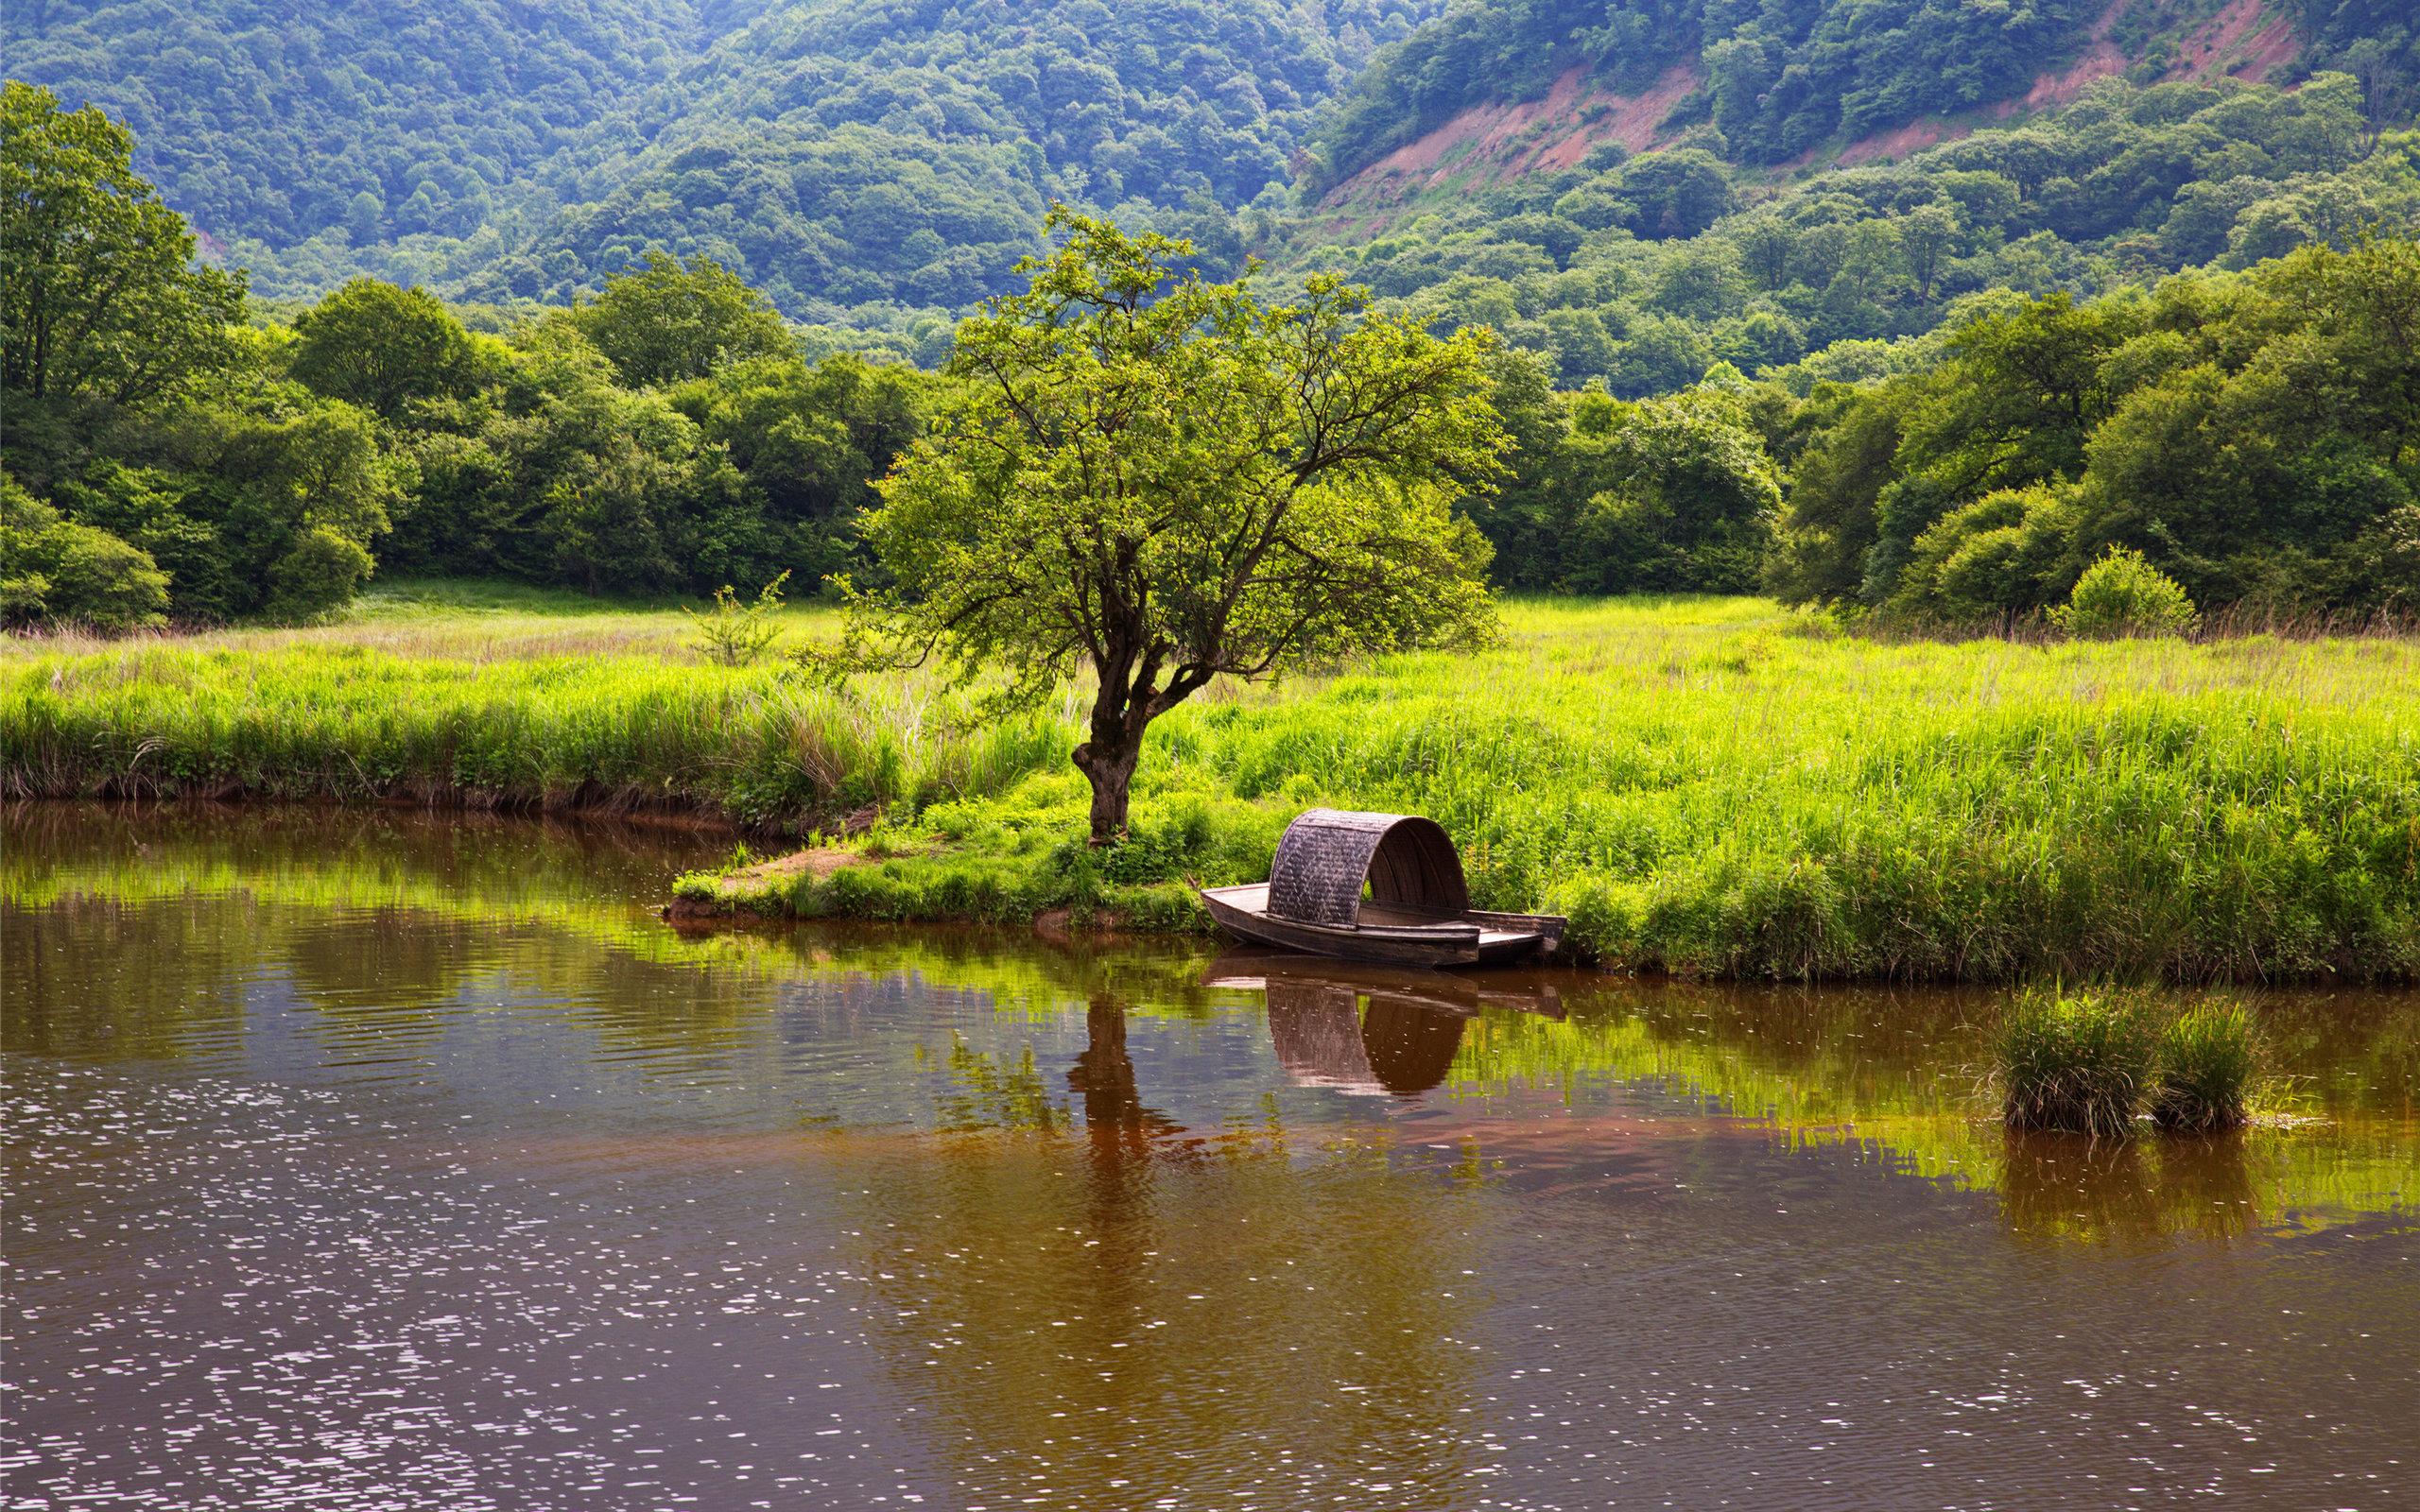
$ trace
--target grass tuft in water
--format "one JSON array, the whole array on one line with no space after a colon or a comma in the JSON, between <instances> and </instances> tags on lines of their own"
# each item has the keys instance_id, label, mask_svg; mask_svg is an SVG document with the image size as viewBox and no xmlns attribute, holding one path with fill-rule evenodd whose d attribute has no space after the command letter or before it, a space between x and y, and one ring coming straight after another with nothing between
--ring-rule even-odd
<instances>
[{"instance_id":1,"label":"grass tuft in water","mask_svg":"<svg viewBox=\"0 0 2420 1512\"><path fill-rule=\"evenodd\" d=\"M2011 1005L2000 1030L1996 1053L2004 1122L2013 1128L2080 1133L2098 1138L2122 1138L2132 1132L2135 1117L2151 1085L2158 1039L2138 999L2129 994L2094 990L2067 996L2046 988L2022 993Z\"/></svg>"},{"instance_id":2,"label":"grass tuft in water","mask_svg":"<svg viewBox=\"0 0 2420 1512\"><path fill-rule=\"evenodd\" d=\"M2162 1127L2183 1132L2204 1133L2238 1128L2248 1123L2251 1090L2259 1069L2258 1044L2251 1016L2238 1004L2208 1004L2187 1011L2167 1023L2158 1035L2156 1077L2149 1097L2152 1115Z\"/></svg>"}]
</instances>

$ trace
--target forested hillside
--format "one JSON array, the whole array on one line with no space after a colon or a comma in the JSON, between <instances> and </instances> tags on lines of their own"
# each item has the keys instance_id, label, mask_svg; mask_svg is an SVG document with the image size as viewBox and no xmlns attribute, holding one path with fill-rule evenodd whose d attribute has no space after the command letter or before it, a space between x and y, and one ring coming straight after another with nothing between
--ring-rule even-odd
<instances>
[{"instance_id":1,"label":"forested hillside","mask_svg":"<svg viewBox=\"0 0 2420 1512\"><path fill-rule=\"evenodd\" d=\"M1370 212L1352 206L1308 212L1271 250L1284 268L1331 268L1452 321L1481 321L1547 358L1564 387L1598 381L1631 398L1683 387L1720 362L1755 376L1808 363L1791 381L1880 374L1926 358L1910 344L1972 305L1997 306L2014 295L2090 297L2167 271L2216 262L2238 268L2313 241L2347 247L2363 227L2420 225L2420 132L2380 129L2359 77L2328 72L2291 91L2222 79L2138 86L2104 77L2069 106L1919 151L1901 161L1835 168L1778 185L1689 145L1633 157L1609 145L1571 168L1534 171L1426 196L1369 230Z\"/></svg>"},{"instance_id":2,"label":"forested hillside","mask_svg":"<svg viewBox=\"0 0 2420 1512\"><path fill-rule=\"evenodd\" d=\"M136 132L139 170L195 225L204 255L247 269L257 295L313 298L361 271L476 302L567 302L657 251L709 256L836 343L939 361L957 315L1005 286L1052 199L1191 236L1214 271L1259 252L1284 276L1333 266L1450 319L1483 319L1553 360L1557 378L1638 395L1689 382L1715 360L1762 372L1840 342L1921 335L1962 294L1987 287L2091 295L2129 278L2227 256L2244 262L2409 209L2403 149L2377 138L2412 120L2416 27L2402 0L2035 0L2020 7L1889 0L1720 5L1700 0L963 0L911 8L878 0L596 0L534 10L476 0L336 0L296 19L251 0L37 2L6 9L10 75L102 106ZM1495 109L1494 160L1462 159L1450 120ZM1430 165L1410 180L1361 172L1402 149Z\"/></svg>"},{"instance_id":3,"label":"forested hillside","mask_svg":"<svg viewBox=\"0 0 2420 1512\"><path fill-rule=\"evenodd\" d=\"M2267 7L2259 0L2037 0L2026 5L1977 5L1949 0L1769 0L1760 6L1716 0L1464 0L1436 23L1379 57L1315 133L1305 186L1315 195L1474 105L1534 99L1572 71L1609 90L1638 90L1668 69L1680 68L1696 85L1654 124L1672 131L1703 125L1720 154L1745 163L1778 164L1926 117L2018 106L2053 69L2074 64L2084 77L2122 72L2136 84L2221 66L2255 77L2347 67L2382 82L2381 106L2409 112L2405 93L2420 63L2420 33L2404 0L2310 0ZM2277 59L2236 57L2231 50L2252 33L2291 43L2292 67L2276 71Z\"/></svg>"},{"instance_id":4,"label":"forested hillside","mask_svg":"<svg viewBox=\"0 0 2420 1512\"><path fill-rule=\"evenodd\" d=\"M666 80L702 47L708 25L692 0L592 0L533 8L487 0L331 0L304 7L239 0L167 5L152 0L27 0L0 11L10 77L53 87L70 105L95 102L133 129L142 146L141 171L214 243L276 251L331 232L358 249L414 236L464 237L543 206L580 180L580 156L648 86Z\"/></svg>"},{"instance_id":5,"label":"forested hillside","mask_svg":"<svg viewBox=\"0 0 2420 1512\"><path fill-rule=\"evenodd\" d=\"M712 261L655 253L575 308L527 308L495 334L475 333L429 293L359 277L306 307L272 312L249 302L239 280L192 261L193 235L131 168L131 138L95 109L64 112L47 93L12 82L0 94L0 249L9 269L0 318L0 624L308 619L343 604L374 571L493 576L595 591L689 593L869 569L860 519L891 459L961 400L972 369L931 373L839 353L813 361L764 295ZM1955 303L1931 335L1889 346L1847 344L1757 381L1736 366L1671 367L1659 391L1628 403L1599 386L1560 387L1549 352L1496 344L1483 392L1517 445L1502 487L1461 505L1491 544L1499 585L1575 592L1778 590L1789 597L1943 624L2053 609L2113 548L2138 553L2198 602L2366 613L2420 610L2420 243L2348 217L2324 233L2271 216L2275 245L2230 234L2222 268L2123 284L2092 303L1995 286ZM1959 224L1945 182L2014 213L2022 186L1972 165L1911 182L1939 195L1893 217L1853 198L1847 220L1775 220L1773 244L1729 231L1699 241L1758 255L1777 309L1855 294L1922 301L1927 267L1908 249L1921 226ZM2325 90L2226 94L2183 119L2234 105L2234 148L2333 151ZM1878 230L1897 239L1811 282ZM2409 132L2358 160L2391 151L2409 180Z\"/></svg>"},{"instance_id":6,"label":"forested hillside","mask_svg":"<svg viewBox=\"0 0 2420 1512\"><path fill-rule=\"evenodd\" d=\"M952 403L955 318L1019 279L1054 198L1194 239L1193 266L1224 279L1258 255L1269 298L1332 272L1430 326L1493 328L1492 399L1519 445L1503 490L1465 500L1505 587L1749 591L1952 624L2052 609L2113 548L2138 552L2197 600L2363 612L2420 608L2420 503L2411 393L2420 180L2410 19L2381 0L2271 12L2253 0L2121 0L2114 7L1962 8L1916 0L1739 9L1690 0L1479 0L1423 25L1432 0L1203 0L706 5L691 10L326 8L305 26L216 0L185 9L11 8L12 67L70 81L66 99L13 81L6 92L7 394L0 620L127 624L323 614L376 572L495 576L592 591L700 593L868 568L856 520L891 457ZM1491 114L1495 149L1318 190L1459 111L1546 85L1566 116ZM1654 112L1601 117L1573 74L1657 84ZM1757 48L1773 78L1734 91ZM1999 110L2048 68L2059 87Z\"/></svg>"},{"instance_id":7,"label":"forested hillside","mask_svg":"<svg viewBox=\"0 0 2420 1512\"><path fill-rule=\"evenodd\" d=\"M1407 36L1436 0L1164 0L1111 6L1097 0L981 0L917 7L856 0L631 7L614 0L539 12L461 0L421 9L351 0L293 27L248 0L207 0L191 6L9 7L6 23L11 77L56 87L68 106L96 101L137 130L143 172L268 294L314 294L361 270L475 299L565 300L657 249L711 255L766 291L792 318L897 327L911 310L953 311L1002 287L1008 267L1039 246L1040 218L1053 197L1126 215L1242 204L1284 179L1316 112L1381 43Z\"/></svg>"}]
</instances>

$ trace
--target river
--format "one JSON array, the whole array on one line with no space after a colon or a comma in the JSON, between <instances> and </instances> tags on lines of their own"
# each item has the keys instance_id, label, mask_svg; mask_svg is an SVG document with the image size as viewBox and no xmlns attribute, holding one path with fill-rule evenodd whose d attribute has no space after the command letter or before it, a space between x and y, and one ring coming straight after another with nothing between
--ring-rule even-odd
<instances>
[{"instance_id":1,"label":"river","mask_svg":"<svg viewBox=\"0 0 2420 1512\"><path fill-rule=\"evenodd\" d=\"M672 832L322 809L152 810L39 805L0 816L0 1045L5 1045L5 1499L9 1507L1352 1508L1841 1507L2391 1506L2420 1489L2420 994L2303 991L2256 997L2291 1123L2230 1139L2104 1144L2005 1135L1979 1092L1993 992L1638 984L1575 973L1357 975L1187 941L1060 948L1011 933L821 926L681 934L654 917L668 877L731 843Z\"/></svg>"}]
</instances>

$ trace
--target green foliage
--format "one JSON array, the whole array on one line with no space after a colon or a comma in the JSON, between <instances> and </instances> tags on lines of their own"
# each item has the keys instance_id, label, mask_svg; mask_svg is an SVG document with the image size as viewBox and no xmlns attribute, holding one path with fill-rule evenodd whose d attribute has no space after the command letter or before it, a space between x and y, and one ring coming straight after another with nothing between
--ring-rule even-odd
<instances>
[{"instance_id":1,"label":"green foliage","mask_svg":"<svg viewBox=\"0 0 2420 1512\"><path fill-rule=\"evenodd\" d=\"M2050 610L2051 624L2068 634L2094 639L2187 634L2198 625L2198 614L2182 587L2155 568L2139 553L2124 547L2113 547L2080 577L2067 604Z\"/></svg>"},{"instance_id":2,"label":"green foliage","mask_svg":"<svg viewBox=\"0 0 2420 1512\"><path fill-rule=\"evenodd\" d=\"M2314 246L2244 274L2179 274L2138 295L2078 306L2059 296L1970 320L1946 340L1939 366L1851 393L1826 392L1805 414L1801 462L1769 579L1789 600L1860 603L1916 618L1955 622L2044 610L2067 599L2092 564L2124 552L2083 595L2099 605L2075 621L2076 633L2098 634L2133 613L2163 630L2189 625L2193 603L2262 605L2290 610L2409 612L2420 600L2411 573L2420 413L2406 397L2419 381L2420 242L2379 237L2342 251ZM2172 591L2140 580L2134 560L2173 581Z\"/></svg>"},{"instance_id":3,"label":"green foliage","mask_svg":"<svg viewBox=\"0 0 2420 1512\"><path fill-rule=\"evenodd\" d=\"M320 397L285 374L290 356L322 378L376 369L372 313L406 312L463 335L431 300L357 286L336 297L329 325L299 341L233 326L243 307L241 280L192 265L194 237L130 166L130 137L93 110L62 113L46 93L11 83L6 87L0 229L9 269L7 461L50 501L19 498L10 508L31 527L26 551L47 565L13 575L12 613L122 626L158 622L163 606L186 618L258 612L306 618L343 603L372 567L366 546L386 529L394 478L370 417L350 404ZM353 384L366 398L401 400L393 387L447 381L442 351L422 343L384 367L385 386ZM350 369L336 364L331 344L351 348Z\"/></svg>"},{"instance_id":4,"label":"green foliage","mask_svg":"<svg viewBox=\"0 0 2420 1512\"><path fill-rule=\"evenodd\" d=\"M697 423L702 445L721 448L741 477L741 508L720 510L701 531L687 558L695 575L727 574L762 579L775 571L796 570L811 583L845 572L880 576L857 536L857 521L878 502L873 483L924 429L942 385L902 365L875 365L847 354L834 354L810 367L793 358L759 359L735 364L672 390L670 404Z\"/></svg>"},{"instance_id":5,"label":"green foliage","mask_svg":"<svg viewBox=\"0 0 2420 1512\"><path fill-rule=\"evenodd\" d=\"M694 256L685 266L678 259L651 249L643 270L607 279L602 295L574 310L569 319L613 365L621 383L631 387L658 387L706 377L734 360L790 355L796 350L782 321L767 299L710 258Z\"/></svg>"},{"instance_id":6,"label":"green foliage","mask_svg":"<svg viewBox=\"0 0 2420 1512\"><path fill-rule=\"evenodd\" d=\"M372 556L357 541L329 525L309 525L299 532L285 551L268 568L270 593L263 610L270 618L291 621L312 619L325 614L348 602L375 566Z\"/></svg>"},{"instance_id":7,"label":"green foliage","mask_svg":"<svg viewBox=\"0 0 2420 1512\"><path fill-rule=\"evenodd\" d=\"M1874 379L1934 365L1933 334L2014 304L2006 291L2089 299L2163 271L2221 260L2239 268L2313 242L2349 249L2372 222L2407 231L2420 223L2420 136L2408 129L2364 130L2361 85L2332 74L2292 92L2231 83L2099 81L2071 104L1886 162L1830 168L1774 186L1691 145L1563 168L1488 158L1486 143L1455 166L1352 183L1278 230L1270 259L1280 271L1334 270L1422 311L1441 326L1484 319L1514 345L1547 356L1563 387L1600 378L1617 397L1642 397L1689 386L1719 360L1807 394L1823 379Z\"/></svg>"},{"instance_id":8,"label":"green foliage","mask_svg":"<svg viewBox=\"0 0 2420 1512\"><path fill-rule=\"evenodd\" d=\"M781 629L774 617L782 603L782 588L788 576L786 572L766 584L752 602L741 602L728 584L717 589L711 608L704 614L685 608L698 632L694 648L710 662L726 667L750 667L766 655L780 639Z\"/></svg>"},{"instance_id":9,"label":"green foliage","mask_svg":"<svg viewBox=\"0 0 2420 1512\"><path fill-rule=\"evenodd\" d=\"M2251 1091L2260 1065L2259 1046L2251 1016L2238 1003L2203 1004L2172 1018L2161 1030L2157 1049L2157 1072L2149 1098L2152 1114L2160 1126L2186 1132L2205 1133L2240 1127L2248 1122Z\"/></svg>"},{"instance_id":10,"label":"green foliage","mask_svg":"<svg viewBox=\"0 0 2420 1512\"><path fill-rule=\"evenodd\" d=\"M2019 996L2005 1012L1996 1045L1996 1073L2001 1091L2003 1121L2013 1128L2060 1131L2114 1139L2127 1137L2152 1081L2158 1038L2138 995L2110 991L2088 991L2070 996L2049 989L2035 989Z\"/></svg>"},{"instance_id":11,"label":"green foliage","mask_svg":"<svg viewBox=\"0 0 2420 1512\"><path fill-rule=\"evenodd\" d=\"M251 0L208 0L164 11L112 0L95 8L10 7L4 15L10 71L129 118L146 137L146 169L275 294L315 295L359 272L486 300L538 298L562 303L656 249L729 266L795 317L831 322L846 309L886 325L907 306L957 310L1009 284L1008 267L1040 247L1043 212L1054 197L1177 225L1198 201L1237 207L1280 181L1317 109L1374 49L1438 9L1438 0L1181 0L1141 9L1071 0L907 8L873 0L759 6L610 1L535 18L461 0L438 0L401 18L361 0L338 0L299 18Z\"/></svg>"},{"instance_id":12,"label":"green foliage","mask_svg":"<svg viewBox=\"0 0 2420 1512\"><path fill-rule=\"evenodd\" d=\"M360 0L338 0L300 12L258 0L221 0L166 8L107 0L86 6L12 5L4 14L9 71L128 120L145 139L145 171L164 185L169 200L220 239L284 248L319 234L363 249L390 238L472 235L490 217L544 198L544 180L560 181L561 155L681 63L703 31L697 7L605 0L539 18L462 0L438 0L402 12Z\"/></svg>"},{"instance_id":13,"label":"green foliage","mask_svg":"<svg viewBox=\"0 0 2420 1512\"><path fill-rule=\"evenodd\" d=\"M171 572L174 608L181 617L224 619L263 613L281 618L310 618L342 604L372 570L369 547L389 528L389 507L397 498L396 475L372 416L346 403L318 398L292 381L259 369L232 371L209 399L182 407L144 440L140 457L157 470L132 473L104 465L98 472L128 491L100 505Z\"/></svg>"},{"instance_id":14,"label":"green foliage","mask_svg":"<svg viewBox=\"0 0 2420 1512\"><path fill-rule=\"evenodd\" d=\"M2420 136L2380 126L2377 72L2320 76L2293 94L2231 85L2101 83L2064 112L1881 164L1742 194L1713 153L1689 144L1632 157L1616 150L1472 194L1357 246L1319 246L1316 217L1288 225L1270 199L1236 217L1210 186L1132 205L1141 222L1197 228L1183 267L1209 279L1270 245L1286 268L1267 301L1326 318L1344 273L1371 279L1380 324L1442 334L1482 319L1525 357L1490 356L1499 408L1520 449L1503 493L1463 501L1480 534L1446 543L1465 566L1491 552L1498 583L1566 591L1738 591L1762 580L1791 599L1876 609L1910 622L1972 625L2049 610L2114 546L2138 552L2200 603L2402 614L2420 606L2420 513L2411 404L2414 244L2364 224L2420 207ZM837 350L875 338L786 328L723 238L683 242L686 259L620 237L548 275L566 293L639 261L571 312L450 311L428 293L364 278L242 328L239 284L189 264L195 239L132 171L124 129L21 86L9 93L12 257L59 275L10 284L75 301L90 264L157 289L75 323L64 345L20 335L5 462L36 501L152 558L182 618L324 615L372 570L492 576L610 593L692 593L788 574L887 586L856 522L878 503L873 484L936 417L965 424L985 375L966 364L938 380ZM852 158L852 259L882 249L996 283L1013 245L967 219L921 241L878 178L898 161ZM1025 215L1013 186L1093 174L1049 145L1042 168L1018 152L987 213ZM953 338L946 320L895 311L900 350L938 359ZM741 160L682 138L684 195ZM2246 267L2126 287L2121 276L2209 256ZM810 132L820 162L873 128L834 115ZM763 25L837 46L829 22L785 15ZM632 214L682 215L697 207L648 190Z\"/></svg>"},{"instance_id":15,"label":"green foliage","mask_svg":"<svg viewBox=\"0 0 2420 1512\"><path fill-rule=\"evenodd\" d=\"M395 419L407 402L467 397L478 377L474 346L462 324L424 289L404 289L373 279L356 277L295 319L296 341L288 361L292 375L317 393L353 403L388 419Z\"/></svg>"},{"instance_id":16,"label":"green foliage","mask_svg":"<svg viewBox=\"0 0 2420 1512\"><path fill-rule=\"evenodd\" d=\"M0 301L0 387L12 406L129 406L154 401L223 358L227 325L241 312L242 279L192 265L195 240L183 222L131 168L132 137L95 109L63 112L52 93L10 80L0 88L0 264L8 272Z\"/></svg>"},{"instance_id":17,"label":"green foliage","mask_svg":"<svg viewBox=\"0 0 2420 1512\"><path fill-rule=\"evenodd\" d=\"M1517 356L1498 365L1495 393L1518 444L1512 479L1499 494L1472 501L1472 517L1494 546L1493 576L1506 587L1587 593L1636 592L1740 592L1755 586L1781 502L1780 476L1744 397L1735 389L1710 384L1669 396L1625 404L1596 391L1553 396L1534 368Z\"/></svg>"},{"instance_id":18,"label":"green foliage","mask_svg":"<svg viewBox=\"0 0 2420 1512\"><path fill-rule=\"evenodd\" d=\"M149 556L104 531L62 519L58 511L32 498L13 478L0 472L0 624L12 627L42 622L63 622L108 632L164 625L168 580Z\"/></svg>"},{"instance_id":19,"label":"green foliage","mask_svg":"<svg viewBox=\"0 0 2420 1512\"><path fill-rule=\"evenodd\" d=\"M1040 696L1082 665L1098 679L1089 737L1073 755L1096 789L1092 833L1103 841L1126 829L1126 794L1149 723L1221 676L1253 679L1312 661L1475 637L1490 619L1476 533L1448 508L1463 490L1491 483L1505 438L1482 392L1483 335L1468 332L1442 341L1404 319L1371 314L1360 291L1315 279L1299 303L1264 307L1242 281L1216 284L1177 268L1191 246L1059 211L1066 246L1032 269L1030 290L997 300L961 325L949 369L964 386L936 431L903 454L863 531L898 588L859 602L868 633L972 667L1004 666L1017 693Z\"/></svg>"}]
</instances>

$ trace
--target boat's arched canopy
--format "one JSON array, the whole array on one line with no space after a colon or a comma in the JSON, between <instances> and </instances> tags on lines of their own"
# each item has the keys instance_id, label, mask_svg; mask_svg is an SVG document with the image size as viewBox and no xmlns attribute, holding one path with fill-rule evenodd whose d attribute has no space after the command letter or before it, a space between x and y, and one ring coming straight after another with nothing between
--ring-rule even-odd
<instances>
[{"instance_id":1,"label":"boat's arched canopy","mask_svg":"<svg viewBox=\"0 0 2420 1512\"><path fill-rule=\"evenodd\" d=\"M1368 903L1401 913L1444 919L1459 918L1470 907L1467 885L1455 846L1441 825L1425 817L1313 808L1295 817L1279 842L1270 876L1268 910L1275 919L1347 927L1360 922L1366 885Z\"/></svg>"}]
</instances>

